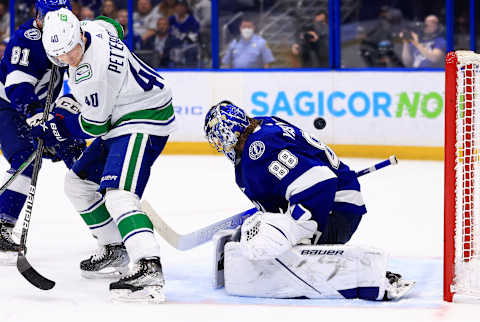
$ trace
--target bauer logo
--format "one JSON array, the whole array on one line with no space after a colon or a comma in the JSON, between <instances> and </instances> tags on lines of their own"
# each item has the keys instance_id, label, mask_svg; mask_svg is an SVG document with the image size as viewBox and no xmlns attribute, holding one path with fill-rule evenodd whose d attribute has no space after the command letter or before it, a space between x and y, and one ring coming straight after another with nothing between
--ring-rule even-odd
<instances>
[{"instance_id":1,"label":"bauer logo","mask_svg":"<svg viewBox=\"0 0 480 322\"><path fill-rule=\"evenodd\" d=\"M302 91L298 92L282 91L274 92L256 91L251 94L250 99L253 107L250 112L255 116L277 116L281 117L294 116L312 117L329 115L338 118L349 116L359 118L365 117L386 118L413 118L422 117L434 120L442 115L444 103L442 94L435 91L421 92L417 91L409 92L405 91L399 92L374 91L370 92L362 91L346 92L340 91L324 92Z\"/></svg>"},{"instance_id":2,"label":"bauer logo","mask_svg":"<svg viewBox=\"0 0 480 322\"><path fill-rule=\"evenodd\" d=\"M101 182L108 181L116 181L118 177L119 176L113 175L105 175L107 176L103 176L101 179Z\"/></svg>"},{"instance_id":3,"label":"bauer logo","mask_svg":"<svg viewBox=\"0 0 480 322\"><path fill-rule=\"evenodd\" d=\"M344 251L342 250L337 250L319 249L304 249L299 253L302 255L309 255L313 256L320 255L343 255Z\"/></svg>"}]
</instances>

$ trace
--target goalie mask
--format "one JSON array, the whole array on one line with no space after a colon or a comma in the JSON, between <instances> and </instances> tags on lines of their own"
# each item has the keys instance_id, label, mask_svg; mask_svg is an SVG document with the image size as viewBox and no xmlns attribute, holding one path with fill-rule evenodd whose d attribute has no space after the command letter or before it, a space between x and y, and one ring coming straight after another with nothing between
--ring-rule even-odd
<instances>
[{"instance_id":1,"label":"goalie mask","mask_svg":"<svg viewBox=\"0 0 480 322\"><path fill-rule=\"evenodd\" d=\"M205 120L204 129L205 135L208 141L218 152L223 152L234 164L236 156L234 148L238 141L238 137L243 133L250 123L245 112L245 111L228 101L222 101L210 109L207 114Z\"/></svg>"},{"instance_id":2,"label":"goalie mask","mask_svg":"<svg viewBox=\"0 0 480 322\"><path fill-rule=\"evenodd\" d=\"M84 43L82 39L82 33L79 20L71 11L64 8L55 11L51 11L46 14L43 27L42 42L48 57L54 64L63 67L68 65L61 61L58 56L68 53L74 49L79 43L82 48L82 52L84 49Z\"/></svg>"},{"instance_id":3,"label":"goalie mask","mask_svg":"<svg viewBox=\"0 0 480 322\"><path fill-rule=\"evenodd\" d=\"M70 4L69 0L36 0L35 3L36 15L39 19L43 21L45 16L48 12L57 10L61 8L66 8L71 10L72 8Z\"/></svg>"}]
</instances>

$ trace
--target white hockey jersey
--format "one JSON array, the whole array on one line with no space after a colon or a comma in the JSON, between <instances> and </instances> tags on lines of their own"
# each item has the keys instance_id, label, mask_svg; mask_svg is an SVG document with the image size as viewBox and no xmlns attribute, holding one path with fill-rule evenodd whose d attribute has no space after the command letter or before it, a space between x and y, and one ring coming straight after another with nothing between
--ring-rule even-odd
<instances>
[{"instance_id":1,"label":"white hockey jersey","mask_svg":"<svg viewBox=\"0 0 480 322\"><path fill-rule=\"evenodd\" d=\"M176 124L172 101L171 90L166 83L163 78L131 52L117 36L115 29L102 21L82 21L81 27L87 40L83 58L77 67L70 66L68 84L75 99L81 104L79 121L83 131L92 136L101 136L106 139L132 133L144 133L161 136L165 136L174 131Z\"/></svg>"}]
</instances>

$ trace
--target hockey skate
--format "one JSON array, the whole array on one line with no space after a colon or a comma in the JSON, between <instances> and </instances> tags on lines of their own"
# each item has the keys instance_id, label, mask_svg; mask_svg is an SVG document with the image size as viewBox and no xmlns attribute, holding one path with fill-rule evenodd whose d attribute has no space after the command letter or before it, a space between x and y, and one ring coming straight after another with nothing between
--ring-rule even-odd
<instances>
[{"instance_id":1,"label":"hockey skate","mask_svg":"<svg viewBox=\"0 0 480 322\"><path fill-rule=\"evenodd\" d=\"M128 271L129 258L125 246L122 244L111 244L99 247L95 254L88 259L81 261L80 265L81 275L86 278L92 279L107 278L116 278Z\"/></svg>"},{"instance_id":2,"label":"hockey skate","mask_svg":"<svg viewBox=\"0 0 480 322\"><path fill-rule=\"evenodd\" d=\"M164 280L160 258L157 257L141 258L134 266L129 274L118 281L110 284L110 290L113 301L134 302L161 303L165 301L164 289Z\"/></svg>"},{"instance_id":3,"label":"hockey skate","mask_svg":"<svg viewBox=\"0 0 480 322\"><path fill-rule=\"evenodd\" d=\"M388 301L391 300L397 300L405 296L414 286L417 283L413 281L408 281L404 280L400 274L394 273L387 271L386 273L386 277L388 281L389 286L385 292L384 300Z\"/></svg>"},{"instance_id":4,"label":"hockey skate","mask_svg":"<svg viewBox=\"0 0 480 322\"><path fill-rule=\"evenodd\" d=\"M15 243L12 239L12 232L14 225L6 222L0 219L0 265L15 265L16 263L17 254L19 247L19 245Z\"/></svg>"}]
</instances>

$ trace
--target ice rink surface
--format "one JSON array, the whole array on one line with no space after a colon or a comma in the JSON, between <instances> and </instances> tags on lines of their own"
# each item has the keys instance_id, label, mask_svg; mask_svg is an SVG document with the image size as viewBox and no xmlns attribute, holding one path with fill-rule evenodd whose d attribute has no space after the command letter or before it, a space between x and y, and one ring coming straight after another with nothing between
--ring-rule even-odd
<instances>
[{"instance_id":1,"label":"ice rink surface","mask_svg":"<svg viewBox=\"0 0 480 322\"><path fill-rule=\"evenodd\" d=\"M18 273L16 267L0 267L0 322L34 322L38 321L59 322L174 321L321 321L326 322L349 321L480 321L480 304L448 304L442 301L443 181L443 162L401 161L398 166L386 168L360 178L368 211L351 243L376 246L390 252L390 270L403 274L405 278L417 281L417 285L408 297L398 302L370 302L358 300L282 300L233 297L227 295L223 289L213 290L211 286L212 247L210 243L186 252L177 251L161 240L167 302L161 305L112 303L109 298L107 281L81 279L79 272L79 261L90 256L96 245L88 230L63 193L63 178L66 171L64 166L46 161L40 173L28 241L28 260L40 273L58 282L52 291L36 290ZM181 233L186 233L251 207L250 203L235 185L232 165L224 157L200 156L161 156L155 165L150 182L144 196L174 229ZM360 170L380 161L365 159L342 159L354 169ZM7 164L2 157L0 170L7 170Z\"/></svg>"}]
</instances>

